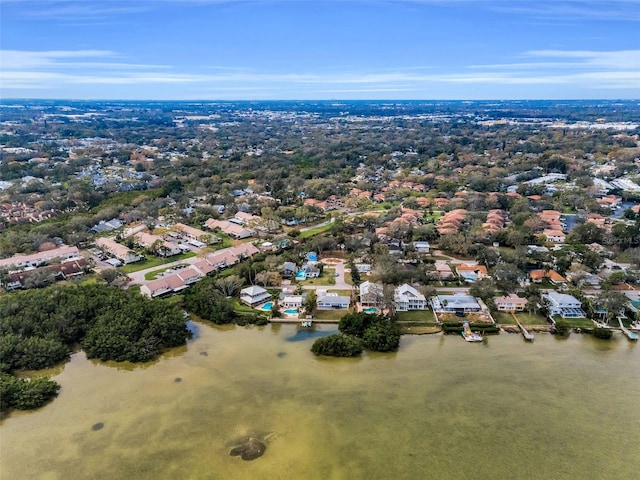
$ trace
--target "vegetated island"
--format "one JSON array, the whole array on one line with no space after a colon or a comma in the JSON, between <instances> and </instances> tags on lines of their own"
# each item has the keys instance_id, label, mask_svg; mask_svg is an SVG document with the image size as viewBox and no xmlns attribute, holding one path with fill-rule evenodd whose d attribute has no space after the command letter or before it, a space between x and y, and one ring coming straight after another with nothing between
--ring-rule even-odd
<instances>
[{"instance_id":1,"label":"vegetated island","mask_svg":"<svg viewBox=\"0 0 640 480\"><path fill-rule=\"evenodd\" d=\"M86 285L82 286L58 286L8 294L0 298L0 414L6 414L12 409L31 409L40 407L57 395L60 386L48 378L27 379L19 377L15 373L26 370L38 370L54 366L68 358L70 353L79 347L84 350L88 358L119 361L144 362L156 358L163 350L184 344L189 335L183 312L178 306L159 300L150 300L137 293L103 285Z\"/></svg>"},{"instance_id":2,"label":"vegetated island","mask_svg":"<svg viewBox=\"0 0 640 480\"><path fill-rule=\"evenodd\" d=\"M340 333L317 339L312 346L311 350L315 355L345 357L353 357L361 354L365 348L372 351L385 352L398 350L400 338L400 329L396 322L391 318L383 315L363 313L354 313L343 316L339 323Z\"/></svg>"}]
</instances>

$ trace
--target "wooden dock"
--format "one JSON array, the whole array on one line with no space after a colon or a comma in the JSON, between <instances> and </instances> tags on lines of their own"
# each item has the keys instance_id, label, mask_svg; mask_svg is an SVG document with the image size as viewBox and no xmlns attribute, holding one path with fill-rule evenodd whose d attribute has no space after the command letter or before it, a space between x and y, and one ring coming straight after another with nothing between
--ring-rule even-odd
<instances>
[{"instance_id":1,"label":"wooden dock","mask_svg":"<svg viewBox=\"0 0 640 480\"><path fill-rule=\"evenodd\" d=\"M625 334L630 340L634 340L637 341L638 339L638 334L630 331L624 326L622 321L621 318L617 318L621 329L624 335Z\"/></svg>"},{"instance_id":2,"label":"wooden dock","mask_svg":"<svg viewBox=\"0 0 640 480\"><path fill-rule=\"evenodd\" d=\"M525 340L532 341L534 340L534 335L529 332L526 329L519 321L516 316L513 312L511 312L513 317L521 331Z\"/></svg>"}]
</instances>

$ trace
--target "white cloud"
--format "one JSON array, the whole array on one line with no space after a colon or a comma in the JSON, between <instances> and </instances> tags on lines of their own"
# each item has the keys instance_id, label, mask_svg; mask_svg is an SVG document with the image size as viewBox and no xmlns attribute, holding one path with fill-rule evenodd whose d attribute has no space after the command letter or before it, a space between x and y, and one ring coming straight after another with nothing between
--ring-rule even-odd
<instances>
[{"instance_id":1,"label":"white cloud","mask_svg":"<svg viewBox=\"0 0 640 480\"><path fill-rule=\"evenodd\" d=\"M595 89L626 92L640 91L640 51L634 50L613 51L545 50L524 52L520 57L539 61L497 65L482 65L438 71L434 68L414 67L365 71L275 72L261 71L240 67L205 67L179 70L165 65L150 65L112 61L120 58L116 52L101 50L39 51L9 51L1 51L2 74L0 84L5 93L25 91L54 91L81 86L125 86L135 88L178 85L196 90L213 89L220 91L248 91L313 92L343 94L428 91L432 87L450 85L491 87L498 92L501 86L563 86L581 91Z\"/></svg>"}]
</instances>

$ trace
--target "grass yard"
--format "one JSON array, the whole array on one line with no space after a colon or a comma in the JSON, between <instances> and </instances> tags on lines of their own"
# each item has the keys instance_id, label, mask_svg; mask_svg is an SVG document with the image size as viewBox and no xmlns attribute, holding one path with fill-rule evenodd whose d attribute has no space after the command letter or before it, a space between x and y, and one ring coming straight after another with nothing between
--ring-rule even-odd
<instances>
[{"instance_id":1,"label":"grass yard","mask_svg":"<svg viewBox=\"0 0 640 480\"><path fill-rule=\"evenodd\" d=\"M150 268L161 266L165 264L190 258L196 256L196 252L187 252L185 253L166 258L160 257L146 257L144 260L121 266L119 270L127 274Z\"/></svg>"},{"instance_id":2,"label":"grass yard","mask_svg":"<svg viewBox=\"0 0 640 480\"><path fill-rule=\"evenodd\" d=\"M545 317L539 314L530 314L526 312L520 312L515 314L522 325L547 325L548 323Z\"/></svg>"},{"instance_id":3,"label":"grass yard","mask_svg":"<svg viewBox=\"0 0 640 480\"><path fill-rule=\"evenodd\" d=\"M504 312L492 312L492 315L497 323L500 324L510 325L514 325L517 323L516 322L510 313Z\"/></svg>"},{"instance_id":4,"label":"grass yard","mask_svg":"<svg viewBox=\"0 0 640 480\"><path fill-rule=\"evenodd\" d=\"M397 318L398 321L415 322L425 322L432 323L436 321L433 311L429 310L411 310L413 311L401 312L396 312Z\"/></svg>"},{"instance_id":5,"label":"grass yard","mask_svg":"<svg viewBox=\"0 0 640 480\"><path fill-rule=\"evenodd\" d=\"M582 328L593 328L594 326L593 322L589 319L585 318L573 318L565 319L558 316L553 317L558 326L565 326L571 328L579 327Z\"/></svg>"},{"instance_id":6,"label":"grass yard","mask_svg":"<svg viewBox=\"0 0 640 480\"><path fill-rule=\"evenodd\" d=\"M312 278L297 282L301 285L335 285L335 269L325 267L322 274L317 278Z\"/></svg>"},{"instance_id":7,"label":"grass yard","mask_svg":"<svg viewBox=\"0 0 640 480\"><path fill-rule=\"evenodd\" d=\"M313 319L322 320L333 320L338 321L345 315L350 312L348 310L316 310L313 316Z\"/></svg>"},{"instance_id":8,"label":"grass yard","mask_svg":"<svg viewBox=\"0 0 640 480\"><path fill-rule=\"evenodd\" d=\"M312 228L307 230L301 231L299 237L302 238L307 238L330 230L333 226L333 222L326 225L324 225L317 227Z\"/></svg>"},{"instance_id":9,"label":"grass yard","mask_svg":"<svg viewBox=\"0 0 640 480\"><path fill-rule=\"evenodd\" d=\"M238 298L233 298L232 303L234 312L241 314L263 314L268 313L260 310L253 309L242 303L240 301Z\"/></svg>"}]
</instances>

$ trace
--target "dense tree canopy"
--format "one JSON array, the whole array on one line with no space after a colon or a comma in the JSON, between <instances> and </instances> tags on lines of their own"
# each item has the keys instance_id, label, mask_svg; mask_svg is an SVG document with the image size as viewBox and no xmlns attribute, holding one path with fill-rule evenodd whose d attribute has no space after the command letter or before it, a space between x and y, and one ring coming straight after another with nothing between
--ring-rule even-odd
<instances>
[{"instance_id":1,"label":"dense tree canopy","mask_svg":"<svg viewBox=\"0 0 640 480\"><path fill-rule=\"evenodd\" d=\"M101 285L61 286L31 291L13 293L0 297L0 373L9 374L17 370L35 370L52 366L64 360L76 345L80 344L89 358L122 361L127 360L137 362L153 359L164 349L184 344L188 335L183 313L177 306L158 300L147 299L138 293ZM37 399L57 392L45 382L16 383L3 376L3 387L13 392L22 392L19 404L37 406ZM2 404L10 409L14 404L9 402Z\"/></svg>"}]
</instances>

